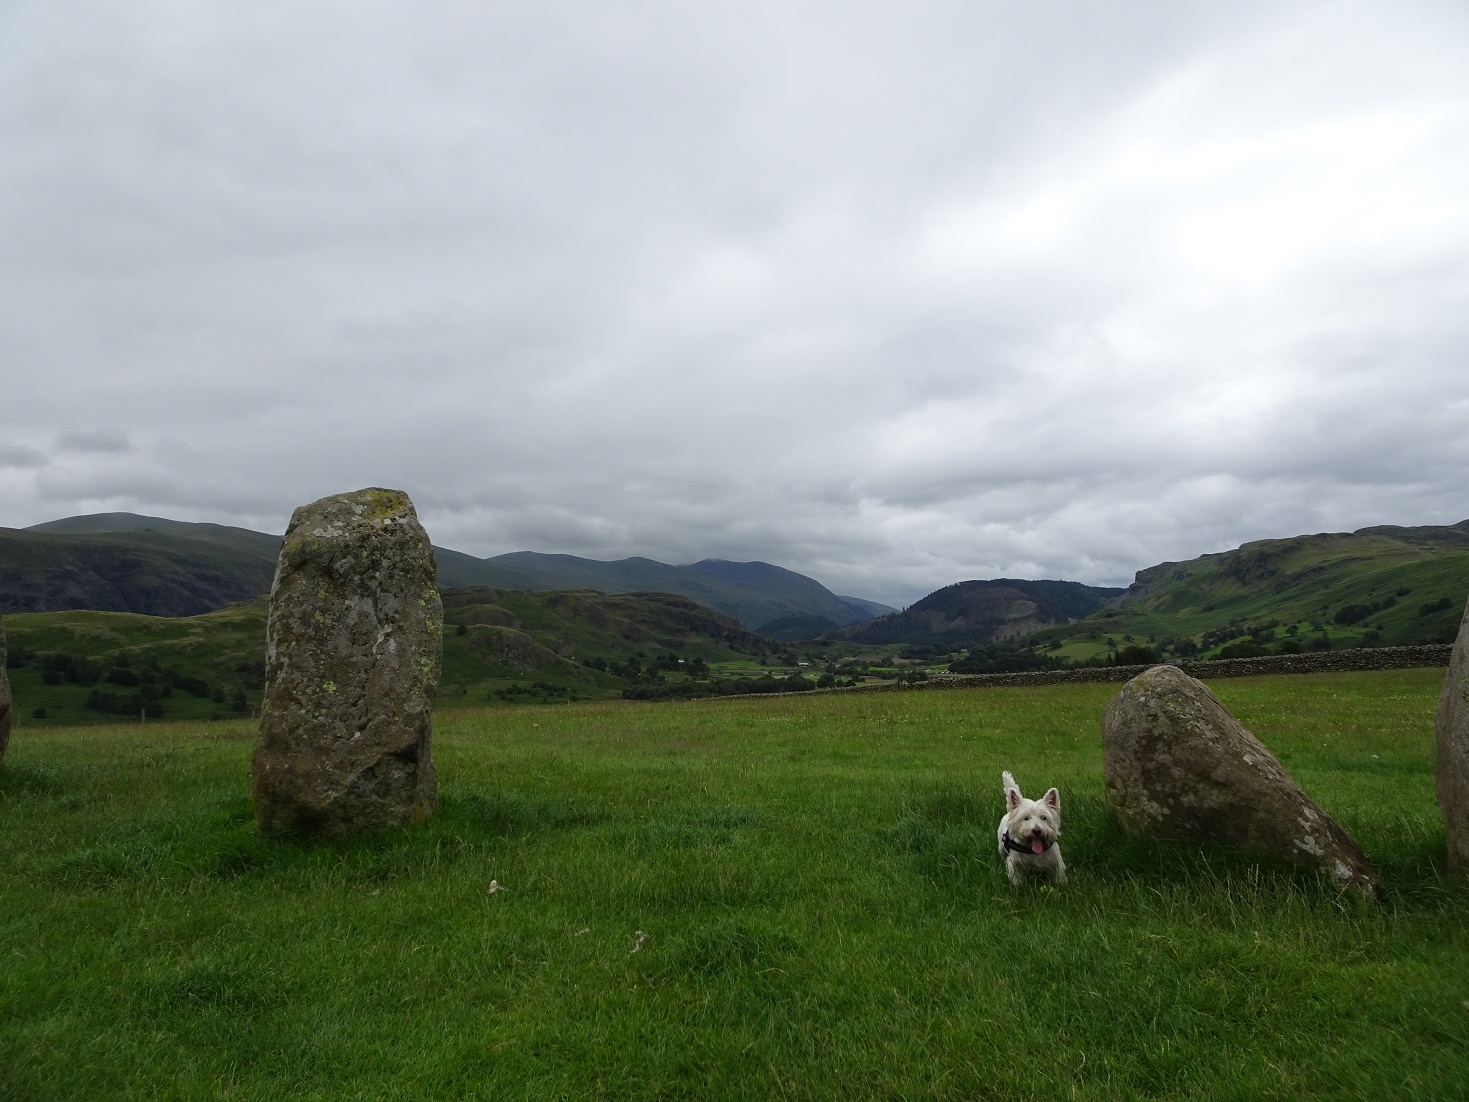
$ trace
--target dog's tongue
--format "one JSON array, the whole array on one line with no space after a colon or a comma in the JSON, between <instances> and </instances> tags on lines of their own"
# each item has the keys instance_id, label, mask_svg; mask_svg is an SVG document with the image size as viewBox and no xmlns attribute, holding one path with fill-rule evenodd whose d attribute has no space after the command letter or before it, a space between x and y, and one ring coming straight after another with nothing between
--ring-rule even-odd
<instances>
[{"instance_id":1,"label":"dog's tongue","mask_svg":"<svg viewBox=\"0 0 1469 1102\"><path fill-rule=\"evenodd\" d=\"M1042 841L1039 839L1033 839L1031 845L1031 851L1035 854L1040 854L1044 852L1044 847Z\"/></svg>"}]
</instances>

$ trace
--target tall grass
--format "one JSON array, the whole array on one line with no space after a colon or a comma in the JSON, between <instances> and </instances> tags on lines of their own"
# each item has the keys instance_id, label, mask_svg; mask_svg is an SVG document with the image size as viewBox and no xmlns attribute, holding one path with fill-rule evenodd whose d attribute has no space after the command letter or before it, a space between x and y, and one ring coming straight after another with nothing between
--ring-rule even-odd
<instances>
[{"instance_id":1,"label":"tall grass","mask_svg":"<svg viewBox=\"0 0 1469 1102\"><path fill-rule=\"evenodd\" d=\"M1433 798L1431 717L1441 672L1416 671L1227 681L1215 689L1323 805L1362 841L1391 895L1375 909L1297 872L1205 848L1128 841L1111 824L1101 794L1098 719L1115 686L1098 685L440 713L435 733L444 807L426 827L346 843L266 840L255 834L246 793L250 729L245 723L21 731L0 776L0 1097L7 1098L1227 1098L1457 1098L1469 1087L1469 890L1442 875L1443 830ZM1001 768L1011 769L1027 792L1060 785L1069 885L1011 889L994 854Z\"/></svg>"}]
</instances>

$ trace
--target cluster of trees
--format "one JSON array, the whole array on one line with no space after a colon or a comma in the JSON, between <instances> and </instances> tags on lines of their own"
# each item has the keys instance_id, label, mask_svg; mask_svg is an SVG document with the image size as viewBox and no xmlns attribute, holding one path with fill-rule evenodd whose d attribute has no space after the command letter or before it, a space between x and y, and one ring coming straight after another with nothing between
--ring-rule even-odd
<instances>
[{"instance_id":1,"label":"cluster of trees","mask_svg":"<svg viewBox=\"0 0 1469 1102\"><path fill-rule=\"evenodd\" d=\"M229 689L153 661L134 666L132 657L125 652L111 655L108 665L88 657L58 652L44 652L15 647L6 654L6 666L11 669L32 668L38 670L44 684L51 685L71 684L90 689L85 703L89 709L107 714L161 716L163 712L162 700L179 690L230 708L232 712L243 713L249 710L248 696L242 688ZM264 682L264 663L244 663L235 670ZM98 687L102 682L117 689Z\"/></svg>"},{"instance_id":2,"label":"cluster of trees","mask_svg":"<svg viewBox=\"0 0 1469 1102\"><path fill-rule=\"evenodd\" d=\"M947 661L952 653L951 648L937 645L919 645L905 648L899 653L899 657L906 660L936 663Z\"/></svg>"},{"instance_id":3,"label":"cluster of trees","mask_svg":"<svg viewBox=\"0 0 1469 1102\"><path fill-rule=\"evenodd\" d=\"M707 662L701 657L684 659L672 651L658 654L649 659L641 651L620 662L615 658L594 657L583 662L590 668L617 676L632 682L661 683L669 673L682 673L693 680L707 678L710 672Z\"/></svg>"},{"instance_id":4,"label":"cluster of trees","mask_svg":"<svg viewBox=\"0 0 1469 1102\"><path fill-rule=\"evenodd\" d=\"M851 687L860 683L860 677L864 674L873 672L870 664L865 665L852 663L839 667L833 662L820 674L816 683L818 688ZM879 671L883 673L896 673L896 671ZM928 676L924 672L923 679Z\"/></svg>"},{"instance_id":5,"label":"cluster of trees","mask_svg":"<svg viewBox=\"0 0 1469 1102\"><path fill-rule=\"evenodd\" d=\"M1216 657L1223 659L1260 657L1278 654L1293 654L1302 653L1306 648L1299 642L1294 639L1285 639L1271 647L1255 637L1247 636L1220 648ZM1313 640L1313 649L1326 650L1331 646L1329 637L1322 635Z\"/></svg>"},{"instance_id":6,"label":"cluster of trees","mask_svg":"<svg viewBox=\"0 0 1469 1102\"><path fill-rule=\"evenodd\" d=\"M819 686L799 674L794 673L783 679L768 674L758 678L725 679L637 684L624 689L622 695L624 699L655 701L702 698L706 697L811 691Z\"/></svg>"},{"instance_id":7,"label":"cluster of trees","mask_svg":"<svg viewBox=\"0 0 1469 1102\"><path fill-rule=\"evenodd\" d=\"M1064 668L1069 664L1061 658L1014 644L997 643L971 647L965 656L949 663L949 672L961 674L979 674L1023 672Z\"/></svg>"},{"instance_id":8,"label":"cluster of trees","mask_svg":"<svg viewBox=\"0 0 1469 1102\"><path fill-rule=\"evenodd\" d=\"M1199 650L1206 651L1222 644L1251 635L1251 631L1243 626L1241 622L1236 620L1225 624L1219 627L1203 633L1198 643ZM1254 630L1262 634L1268 630L1273 630L1273 624L1268 628L1263 625L1257 626Z\"/></svg>"},{"instance_id":9,"label":"cluster of trees","mask_svg":"<svg viewBox=\"0 0 1469 1102\"><path fill-rule=\"evenodd\" d=\"M891 659L854 658L842 662L840 668L835 664L828 664L827 670L835 674L842 670L880 677L891 677L900 676L903 671L902 667ZM899 659L910 659L908 651L900 652ZM918 661L935 661L935 658L919 657ZM941 658L948 659L948 653L940 651Z\"/></svg>"},{"instance_id":10,"label":"cluster of trees","mask_svg":"<svg viewBox=\"0 0 1469 1102\"><path fill-rule=\"evenodd\" d=\"M138 693L118 693L94 688L88 695L86 704L89 709L107 714L131 716L145 715L151 718L163 716L163 707L157 699L150 699Z\"/></svg>"},{"instance_id":11,"label":"cluster of trees","mask_svg":"<svg viewBox=\"0 0 1469 1102\"><path fill-rule=\"evenodd\" d=\"M1383 600L1369 604L1363 603L1353 603L1345 605L1336 612L1333 618L1335 623L1342 625L1350 625L1366 619L1375 613L1393 607L1396 603L1396 599L1393 595Z\"/></svg>"},{"instance_id":12,"label":"cluster of trees","mask_svg":"<svg viewBox=\"0 0 1469 1102\"><path fill-rule=\"evenodd\" d=\"M558 685L541 680L536 680L527 685L519 682L494 691L491 696L506 703L527 702L547 703L577 701L578 697L577 693L566 686Z\"/></svg>"},{"instance_id":13,"label":"cluster of trees","mask_svg":"<svg viewBox=\"0 0 1469 1102\"><path fill-rule=\"evenodd\" d=\"M85 657L69 655L64 653L47 653L37 656L36 664L40 670L44 684L52 685L70 683L85 687L89 687L97 683L103 675L103 670L100 664Z\"/></svg>"}]
</instances>

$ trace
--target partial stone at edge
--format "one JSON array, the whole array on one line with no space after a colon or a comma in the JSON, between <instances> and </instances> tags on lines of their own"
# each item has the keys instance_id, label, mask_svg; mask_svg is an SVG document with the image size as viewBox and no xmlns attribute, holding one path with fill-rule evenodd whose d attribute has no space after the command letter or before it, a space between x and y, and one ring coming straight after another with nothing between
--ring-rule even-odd
<instances>
[{"instance_id":1,"label":"partial stone at edge","mask_svg":"<svg viewBox=\"0 0 1469 1102\"><path fill-rule=\"evenodd\" d=\"M1447 840L1447 865L1450 872L1469 876L1469 653L1469 606L1466 606L1435 715L1436 753L1436 787L1438 803L1445 821Z\"/></svg>"},{"instance_id":2,"label":"partial stone at edge","mask_svg":"<svg viewBox=\"0 0 1469 1102\"><path fill-rule=\"evenodd\" d=\"M1102 720L1104 781L1109 805L1126 831L1136 835L1221 842L1246 852L1292 862L1320 873L1377 901L1383 889L1367 859L1351 835L1301 790L1270 751L1233 716L1206 685L1172 666L1155 666L1127 682L1109 705Z\"/></svg>"},{"instance_id":3,"label":"partial stone at edge","mask_svg":"<svg viewBox=\"0 0 1469 1102\"><path fill-rule=\"evenodd\" d=\"M13 701L6 668L7 649L3 618L0 618L0 761L3 761L8 745L11 727Z\"/></svg>"},{"instance_id":4,"label":"partial stone at edge","mask_svg":"<svg viewBox=\"0 0 1469 1102\"><path fill-rule=\"evenodd\" d=\"M440 674L443 618L432 547L405 492L372 488L322 499L295 510L284 540L271 593L267 630L266 685L252 767L252 791L258 825L263 832L341 835L387 829L425 820L437 807L436 776L431 754L431 710Z\"/></svg>"}]
</instances>

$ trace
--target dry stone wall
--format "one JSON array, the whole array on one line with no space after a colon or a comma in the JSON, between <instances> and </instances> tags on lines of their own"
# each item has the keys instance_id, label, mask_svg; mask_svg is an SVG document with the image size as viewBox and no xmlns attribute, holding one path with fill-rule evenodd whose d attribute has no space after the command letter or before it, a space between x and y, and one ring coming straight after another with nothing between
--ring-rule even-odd
<instances>
[{"instance_id":1,"label":"dry stone wall","mask_svg":"<svg viewBox=\"0 0 1469 1102\"><path fill-rule=\"evenodd\" d=\"M1184 660L1169 662L1191 676L1205 680L1217 678L1310 673L1364 671L1447 666L1452 649L1450 645L1427 645L1414 647L1375 648L1192 662ZM1143 665L1124 665L1001 674L945 675L904 688L954 688L1062 683L1124 683L1159 663Z\"/></svg>"}]
</instances>

